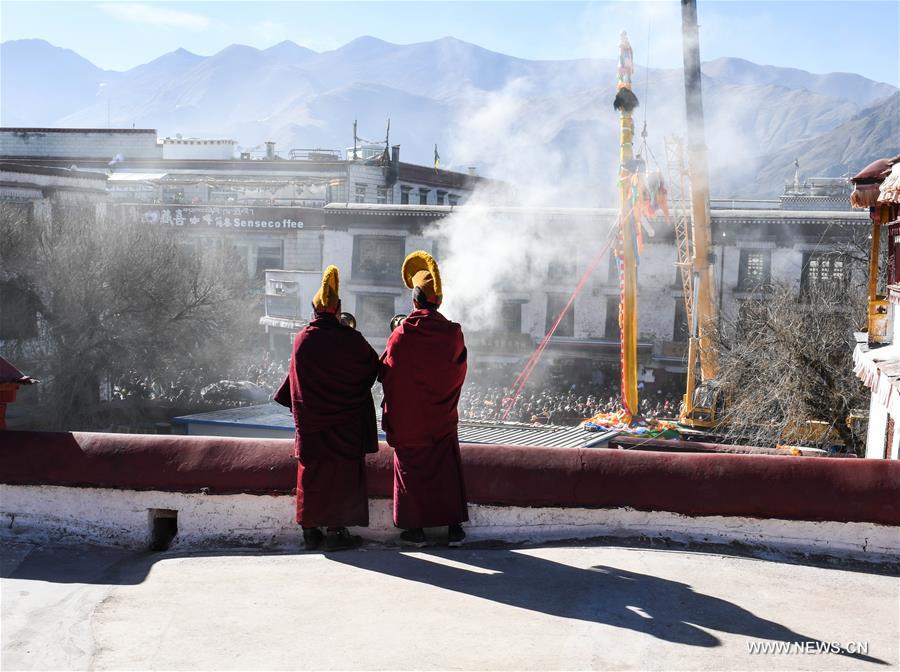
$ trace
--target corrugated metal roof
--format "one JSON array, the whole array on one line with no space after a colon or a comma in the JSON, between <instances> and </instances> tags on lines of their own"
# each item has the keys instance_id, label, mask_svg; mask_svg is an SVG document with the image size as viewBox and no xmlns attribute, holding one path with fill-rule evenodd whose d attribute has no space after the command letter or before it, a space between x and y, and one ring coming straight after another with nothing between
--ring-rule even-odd
<instances>
[{"instance_id":1,"label":"corrugated metal roof","mask_svg":"<svg viewBox=\"0 0 900 672\"><path fill-rule=\"evenodd\" d=\"M459 426L459 438L461 443L471 443L547 447L582 447L593 440L601 438L601 434L588 432L577 426L541 426L493 423L473 423L461 422Z\"/></svg>"},{"instance_id":2,"label":"corrugated metal roof","mask_svg":"<svg viewBox=\"0 0 900 672\"><path fill-rule=\"evenodd\" d=\"M603 444L618 432L599 433L586 431L578 426L531 425L515 423L502 424L498 423L460 422L459 427L459 440L463 443L545 447L580 447ZM245 428L276 429L293 432L293 419L288 409L274 403L243 407L196 414L174 418L173 423L180 424L240 426ZM377 409L379 429L381 409ZM379 430L380 438L385 438Z\"/></svg>"}]
</instances>

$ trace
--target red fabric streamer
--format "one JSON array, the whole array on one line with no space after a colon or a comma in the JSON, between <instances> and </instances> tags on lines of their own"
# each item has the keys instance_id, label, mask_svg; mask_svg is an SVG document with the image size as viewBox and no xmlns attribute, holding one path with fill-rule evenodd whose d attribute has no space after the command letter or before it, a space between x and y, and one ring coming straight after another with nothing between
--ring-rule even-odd
<instances>
[{"instance_id":1,"label":"red fabric streamer","mask_svg":"<svg viewBox=\"0 0 900 672\"><path fill-rule=\"evenodd\" d=\"M594 256L566 304L551 328L543 338L516 379L513 385L514 391L513 395L507 399L507 404L501 421L506 421L524 387L541 358L543 353L561 322L563 318L586 283L588 279L603 259L612 241L608 240L602 249Z\"/></svg>"}]
</instances>

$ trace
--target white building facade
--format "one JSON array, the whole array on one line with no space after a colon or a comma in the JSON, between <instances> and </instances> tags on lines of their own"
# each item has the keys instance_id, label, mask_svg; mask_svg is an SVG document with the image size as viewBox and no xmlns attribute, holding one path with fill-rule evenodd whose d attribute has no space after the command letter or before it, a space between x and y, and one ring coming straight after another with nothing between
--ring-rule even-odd
<instances>
[{"instance_id":1,"label":"white building facade","mask_svg":"<svg viewBox=\"0 0 900 672\"><path fill-rule=\"evenodd\" d=\"M314 272L331 263L341 268L343 309L356 315L359 329L377 349L386 343L391 316L411 310L409 291L401 283L399 269L406 255L417 248L433 252L440 263L449 257L446 235L451 234L455 216L466 216L466 207L331 204L320 210L321 218L307 224L318 231L318 239L307 237L305 246L311 246L303 268L284 267L267 273L267 296L274 293L272 282L289 283L299 307L269 310L260 323L270 332L270 345L279 356L285 356L293 335L308 319L310 300L320 281ZM463 321L474 366L516 365L527 358L561 312L580 278L603 245L602 235L614 224L616 214L613 210L562 209L523 212L514 208L478 209L487 226L509 227L510 236L523 229L522 218L540 221L568 256L522 259L512 274L521 280L489 288L493 319L466 323L464 316L449 315ZM735 316L742 301L758 295L761 286L775 283L792 285L799 293L820 274L834 274L834 256L868 221L863 213L792 211L713 211L718 301L722 314ZM639 268L639 357L644 381L682 383L688 330L672 232L659 225L656 236L646 240ZM612 255L606 253L561 322L544 355L544 362L570 371L567 376L616 376L619 362L618 275ZM289 326L282 321L287 315L298 316ZM445 302L455 288L446 284Z\"/></svg>"}]
</instances>

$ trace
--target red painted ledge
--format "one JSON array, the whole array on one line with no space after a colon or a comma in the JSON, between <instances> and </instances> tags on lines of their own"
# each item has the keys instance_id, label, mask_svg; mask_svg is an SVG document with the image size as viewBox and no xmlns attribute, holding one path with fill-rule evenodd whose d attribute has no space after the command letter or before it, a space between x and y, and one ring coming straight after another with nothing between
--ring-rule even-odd
<instances>
[{"instance_id":1,"label":"red painted ledge","mask_svg":"<svg viewBox=\"0 0 900 672\"><path fill-rule=\"evenodd\" d=\"M798 458L762 455L695 454L593 449L538 448L486 445L463 445L462 452L468 498L471 503L532 507L625 507L698 516L736 516L796 520L858 522L900 525L900 462L881 460L841 460ZM292 440L84 433L53 433L0 431L0 482L13 485L47 485L187 492L273 494L292 493L297 475ZM368 456L368 483L371 496L388 497L392 490L392 449L383 443L378 454Z\"/></svg>"}]
</instances>

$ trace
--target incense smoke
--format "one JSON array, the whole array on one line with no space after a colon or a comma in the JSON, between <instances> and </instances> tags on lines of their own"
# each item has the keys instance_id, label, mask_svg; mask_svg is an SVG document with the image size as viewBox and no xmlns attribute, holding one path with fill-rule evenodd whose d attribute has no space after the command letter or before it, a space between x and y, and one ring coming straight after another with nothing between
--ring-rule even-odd
<instances>
[{"instance_id":1,"label":"incense smoke","mask_svg":"<svg viewBox=\"0 0 900 672\"><path fill-rule=\"evenodd\" d=\"M495 93L469 91L461 96L466 105L452 123L446 156L448 167L464 170L466 166L478 166L480 174L500 179L509 185L480 188L461 210L437 225L429 234L436 239L446 287L445 312L473 328L483 329L498 325L498 296L532 299L523 316L523 331L544 331L543 301L547 291L563 291L563 285L546 287L547 270L552 263L568 268L566 284L570 293L593 254L601 247L618 202L616 188L619 137L618 114L613 108L619 31L627 29L634 52L633 90L640 102L635 112L634 152L643 154L648 171L658 171L668 180L664 139L674 135L686 140L684 84L681 68L657 69L653 63L670 65L681 61L681 20L678 6L668 3L625 3L601 11L589 7L576 33L591 60L578 61L555 80L552 95L520 77ZM762 101L747 101L745 86L724 85L704 76L703 91L709 166L714 196L738 196L751 178L762 135L785 133L787 126L763 126ZM607 215L555 221L551 209L598 208L610 210ZM590 285L595 288L607 279L607 265L601 265ZM767 92L774 102L794 93L772 87ZM811 133L820 130L812 127L816 119L804 120ZM723 177L740 173L742 168L744 181ZM709 29L702 28L701 47ZM646 146L642 146L642 130L646 129ZM590 318L576 312L576 321ZM569 103L561 110L560 99Z\"/></svg>"},{"instance_id":2,"label":"incense smoke","mask_svg":"<svg viewBox=\"0 0 900 672\"><path fill-rule=\"evenodd\" d=\"M431 233L437 240L445 287L445 312L475 329L498 327L498 297L529 299L523 319L523 331L543 331L546 320L543 295L550 290L570 294L593 256L604 246L618 206L616 190L620 117L613 107L619 26L602 32L614 35L606 44L605 60L580 61L557 80L554 88L570 92L571 107L559 110L559 97L547 98L526 79L516 79L496 93L469 93L464 110L455 121L450 134L450 156L456 166L477 165L483 174L498 178L507 184L480 188L461 210L437 225ZM606 212L554 218L553 209L603 208ZM593 289L607 279L608 266L603 262L588 285ZM547 286L547 274L552 265L564 275L552 288ZM643 105L642 69L635 75L634 88ZM598 57L595 31L584 51ZM654 115L671 119L674 110L654 109ZM662 155L662 134L653 136L658 145L654 152ZM602 17L588 15L596 24ZM613 148L607 152L598 152L598 148ZM576 320L586 319L576 313Z\"/></svg>"}]
</instances>

